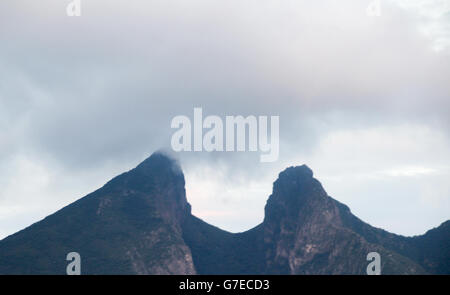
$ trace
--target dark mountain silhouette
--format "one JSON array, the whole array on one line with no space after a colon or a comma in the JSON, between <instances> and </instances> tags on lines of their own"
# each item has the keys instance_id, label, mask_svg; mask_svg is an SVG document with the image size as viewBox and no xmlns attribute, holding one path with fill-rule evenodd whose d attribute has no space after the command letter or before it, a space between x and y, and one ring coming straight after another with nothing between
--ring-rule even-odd
<instances>
[{"instance_id":1,"label":"dark mountain silhouette","mask_svg":"<svg viewBox=\"0 0 450 295\"><path fill-rule=\"evenodd\" d=\"M0 241L0 274L65 274L68 263L65 259L67 252L80 252L82 274L365 274L368 263L366 256L370 251L381 254L382 274L450 274L450 220L421 236L405 237L393 234L366 224L351 213L348 207L329 197L308 166L290 167L280 173L265 207L265 217L263 222L247 232L233 234L213 226L192 215L190 206L186 199L183 173L175 161L160 153L155 153L134 169L116 177L101 188L27 228Z\"/></svg>"}]
</instances>

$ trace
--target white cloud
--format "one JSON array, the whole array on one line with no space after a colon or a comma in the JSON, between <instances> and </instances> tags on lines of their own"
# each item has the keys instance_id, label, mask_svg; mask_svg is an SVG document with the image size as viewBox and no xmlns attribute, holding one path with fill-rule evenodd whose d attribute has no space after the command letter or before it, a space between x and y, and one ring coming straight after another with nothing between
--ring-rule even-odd
<instances>
[{"instance_id":1,"label":"white cloud","mask_svg":"<svg viewBox=\"0 0 450 295\"><path fill-rule=\"evenodd\" d=\"M267 175L262 179L255 180L244 177L239 180L229 179L230 172L226 166L215 165L213 166L198 166L185 169L186 191L188 200L192 206L192 213L198 217L218 227L235 232L241 232L249 229L261 222L264 216L264 206L267 199L271 192L273 180Z\"/></svg>"},{"instance_id":2,"label":"white cloud","mask_svg":"<svg viewBox=\"0 0 450 295\"><path fill-rule=\"evenodd\" d=\"M450 46L450 0L390 0L409 12L412 12L418 23L418 28L424 35L432 40L434 50L439 51L444 50Z\"/></svg>"},{"instance_id":3,"label":"white cloud","mask_svg":"<svg viewBox=\"0 0 450 295\"><path fill-rule=\"evenodd\" d=\"M404 176L408 177L424 175L436 173L436 170L431 168L415 166L407 166L403 167L395 168L382 172L388 176L399 177Z\"/></svg>"},{"instance_id":4,"label":"white cloud","mask_svg":"<svg viewBox=\"0 0 450 295\"><path fill-rule=\"evenodd\" d=\"M322 137L318 148L312 155L303 157L315 172L315 176L321 181L327 191L331 196L348 205L355 214L365 221L393 232L408 235L420 234L448 219L448 212L450 212L450 183L446 180L450 179L450 144L448 137L440 130L431 128L425 125L408 124L384 125L361 129L350 129L334 131Z\"/></svg>"}]
</instances>

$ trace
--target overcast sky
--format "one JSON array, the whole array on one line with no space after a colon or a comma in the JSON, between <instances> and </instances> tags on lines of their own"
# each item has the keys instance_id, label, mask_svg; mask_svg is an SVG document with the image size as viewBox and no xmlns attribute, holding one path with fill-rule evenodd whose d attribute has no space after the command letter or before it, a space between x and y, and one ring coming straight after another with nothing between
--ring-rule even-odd
<instances>
[{"instance_id":1,"label":"overcast sky","mask_svg":"<svg viewBox=\"0 0 450 295\"><path fill-rule=\"evenodd\" d=\"M193 116L193 107L202 107L204 115L280 116L280 158L274 163L259 163L259 153L176 153L185 173L187 196L195 215L224 229L235 232L249 229L262 221L264 206L279 172L289 166L307 164L332 197L348 205L354 214L373 225L403 235L420 234L450 218L450 0L380 0L381 16L368 16L365 9L373 0L320 1L230 0L225 1L131 0L82 0L82 16L68 18L65 7L71 0L1 0L0 9L0 238L16 232L96 189L116 175L132 168L156 150L170 147L172 117L179 115Z\"/></svg>"}]
</instances>

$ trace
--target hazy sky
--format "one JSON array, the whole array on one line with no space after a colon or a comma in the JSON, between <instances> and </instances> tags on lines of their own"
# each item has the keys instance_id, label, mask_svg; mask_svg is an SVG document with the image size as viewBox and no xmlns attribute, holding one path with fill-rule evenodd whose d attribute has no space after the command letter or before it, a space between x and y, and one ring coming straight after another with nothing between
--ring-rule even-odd
<instances>
[{"instance_id":1,"label":"hazy sky","mask_svg":"<svg viewBox=\"0 0 450 295\"><path fill-rule=\"evenodd\" d=\"M279 172L289 166L307 164L331 196L349 206L354 214L373 225L404 235L420 234L450 218L450 0L380 0L380 16L368 16L365 9L373 0L324 1L274 0L180 1L176 0L82 0L82 16L67 17L66 7L70 0L1 0L0 9L0 239L26 227L101 186L114 176L132 168L156 150L170 147L172 117L179 115L193 116L193 107L202 107L204 115L280 115L280 159L273 163L259 163L259 153L176 153L185 172L187 196L195 215L229 231L244 231L262 222L264 206Z\"/></svg>"}]
</instances>

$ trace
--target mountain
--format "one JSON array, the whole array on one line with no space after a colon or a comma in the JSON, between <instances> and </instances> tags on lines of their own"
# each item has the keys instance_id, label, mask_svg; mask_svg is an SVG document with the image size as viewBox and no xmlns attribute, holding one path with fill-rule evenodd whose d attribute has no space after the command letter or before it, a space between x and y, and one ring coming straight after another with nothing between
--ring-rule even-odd
<instances>
[{"instance_id":1,"label":"mountain","mask_svg":"<svg viewBox=\"0 0 450 295\"><path fill-rule=\"evenodd\" d=\"M182 238L181 222L190 214L190 206L186 200L184 186L184 176L175 162L160 154L155 154L134 169L116 177L101 188L27 228L0 241L0 274L65 274L67 262L65 260L67 253L74 251L81 254L82 274L194 274L195 270L190 250Z\"/></svg>"},{"instance_id":2,"label":"mountain","mask_svg":"<svg viewBox=\"0 0 450 295\"><path fill-rule=\"evenodd\" d=\"M265 207L265 217L262 223L244 233L230 233L211 225L192 215L190 206L186 199L184 176L177 162L160 153L155 153L135 168L114 178L101 188L25 229L0 241L0 274L65 274L68 261L64 260L68 252L80 252L82 274L365 274L368 263L366 257L369 252L378 252L381 256L382 274L450 274L450 220L421 236L407 237L396 235L368 225L353 215L348 207L329 197L308 166L290 167L280 173Z\"/></svg>"}]
</instances>

